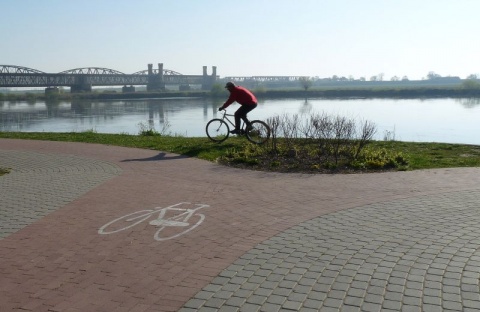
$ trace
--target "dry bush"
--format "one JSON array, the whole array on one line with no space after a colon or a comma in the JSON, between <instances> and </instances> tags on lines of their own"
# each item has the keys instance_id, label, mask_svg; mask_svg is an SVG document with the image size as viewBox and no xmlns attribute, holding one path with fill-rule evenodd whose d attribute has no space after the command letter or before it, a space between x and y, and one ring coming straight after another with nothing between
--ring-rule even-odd
<instances>
[{"instance_id":1,"label":"dry bush","mask_svg":"<svg viewBox=\"0 0 480 312\"><path fill-rule=\"evenodd\" d=\"M307 159L317 162L331 162L337 166L341 160L349 161L356 159L364 148L373 137L376 132L376 125L368 121L362 121L359 125L356 120L341 116L334 116L323 113L317 113L305 118L297 114L293 115L289 115L285 114L269 118L267 122L270 126L272 131L270 145L270 153L276 155L282 155L291 158L297 158L303 161Z\"/></svg>"}]
</instances>

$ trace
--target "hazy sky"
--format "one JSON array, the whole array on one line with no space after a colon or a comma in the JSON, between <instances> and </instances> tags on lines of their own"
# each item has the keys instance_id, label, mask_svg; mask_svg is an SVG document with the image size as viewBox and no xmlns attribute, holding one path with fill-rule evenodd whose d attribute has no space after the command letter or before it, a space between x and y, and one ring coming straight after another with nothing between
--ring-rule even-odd
<instances>
[{"instance_id":1,"label":"hazy sky","mask_svg":"<svg viewBox=\"0 0 480 312\"><path fill-rule=\"evenodd\" d=\"M129 73L147 69L147 64L164 63L164 68L187 74L201 74L204 65L211 71L211 66L217 66L217 74L221 76L291 75L330 77L334 75L366 79L383 72L385 81L394 76L420 79L432 71L442 76L459 76L463 78L471 74L480 74L480 0L209 0L0 0L0 64L23 66L51 73L82 67L103 67Z\"/></svg>"}]
</instances>

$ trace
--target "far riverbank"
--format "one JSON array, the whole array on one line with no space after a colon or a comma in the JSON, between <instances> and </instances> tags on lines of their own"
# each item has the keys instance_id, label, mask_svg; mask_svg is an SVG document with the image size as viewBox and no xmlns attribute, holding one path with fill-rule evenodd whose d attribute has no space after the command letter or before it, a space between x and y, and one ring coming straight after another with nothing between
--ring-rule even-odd
<instances>
[{"instance_id":1,"label":"far riverbank","mask_svg":"<svg viewBox=\"0 0 480 312\"><path fill-rule=\"evenodd\" d=\"M426 98L473 98L480 97L480 88L448 87L414 87L396 88L379 87L377 88L313 88L308 90L290 89L281 89L267 90L263 88L254 88L253 90L257 97L263 99L294 98L394 98L403 99ZM206 91L191 90L193 91L176 91L124 93L112 91L96 91L89 93L60 93L56 94L32 93L0 93L0 101L24 101L47 100L71 100L75 99L98 100L120 100L133 99L176 98L180 97L199 98L224 98L227 94L226 90Z\"/></svg>"}]
</instances>

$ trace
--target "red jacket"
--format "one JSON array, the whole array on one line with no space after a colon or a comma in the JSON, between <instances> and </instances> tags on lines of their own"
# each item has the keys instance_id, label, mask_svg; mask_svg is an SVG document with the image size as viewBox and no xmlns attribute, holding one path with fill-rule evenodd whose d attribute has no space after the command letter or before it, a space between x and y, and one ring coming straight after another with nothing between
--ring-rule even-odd
<instances>
[{"instance_id":1,"label":"red jacket","mask_svg":"<svg viewBox=\"0 0 480 312\"><path fill-rule=\"evenodd\" d=\"M226 108L227 107L235 101L242 105L253 105L257 104L257 100L255 96L247 89L243 87L239 86L235 86L234 88L230 90L230 95L226 102L223 104L222 108Z\"/></svg>"}]
</instances>

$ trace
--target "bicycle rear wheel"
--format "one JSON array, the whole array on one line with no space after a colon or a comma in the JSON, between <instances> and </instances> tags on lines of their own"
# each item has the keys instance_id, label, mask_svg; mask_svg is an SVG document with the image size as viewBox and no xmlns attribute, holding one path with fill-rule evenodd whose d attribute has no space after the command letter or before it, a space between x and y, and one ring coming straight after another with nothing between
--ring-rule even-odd
<instances>
[{"instance_id":1,"label":"bicycle rear wheel","mask_svg":"<svg viewBox=\"0 0 480 312\"><path fill-rule=\"evenodd\" d=\"M266 142L269 138L270 136L270 129L268 125L264 122L259 120L255 120L250 123L251 128L247 129L246 136L249 141L255 144L262 144Z\"/></svg>"},{"instance_id":2,"label":"bicycle rear wheel","mask_svg":"<svg viewBox=\"0 0 480 312\"><path fill-rule=\"evenodd\" d=\"M220 143L226 140L229 136L229 127L227 123L223 120L221 119L212 119L207 123L206 128L206 133L210 140L214 141L215 142Z\"/></svg>"}]
</instances>

